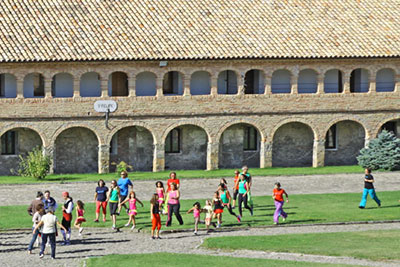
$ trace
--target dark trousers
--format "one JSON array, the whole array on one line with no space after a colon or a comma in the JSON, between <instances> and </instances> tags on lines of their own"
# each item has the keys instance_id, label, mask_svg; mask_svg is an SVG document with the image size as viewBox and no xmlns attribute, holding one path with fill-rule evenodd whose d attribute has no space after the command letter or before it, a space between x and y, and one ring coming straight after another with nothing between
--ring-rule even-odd
<instances>
[{"instance_id":1,"label":"dark trousers","mask_svg":"<svg viewBox=\"0 0 400 267\"><path fill-rule=\"evenodd\" d=\"M242 203L244 203L244 207L249 210L251 211L251 209L248 205L247 203L248 199L247 193L244 197L243 194L239 194L238 199L238 203L239 213L241 217L242 215Z\"/></svg>"},{"instance_id":2,"label":"dark trousers","mask_svg":"<svg viewBox=\"0 0 400 267\"><path fill-rule=\"evenodd\" d=\"M172 220L172 213L174 213L180 225L183 225L183 220L179 212L180 208L180 204L168 204L168 218L166 224L166 226L171 226Z\"/></svg>"},{"instance_id":3,"label":"dark trousers","mask_svg":"<svg viewBox=\"0 0 400 267\"><path fill-rule=\"evenodd\" d=\"M228 210L229 213L234 216L237 217L237 216L233 211L231 205L229 204L230 205L225 205L225 206Z\"/></svg>"},{"instance_id":4,"label":"dark trousers","mask_svg":"<svg viewBox=\"0 0 400 267\"><path fill-rule=\"evenodd\" d=\"M42 238L41 249L40 254L43 254L45 249L46 244L48 239L50 240L51 252L51 257L54 258L55 258L56 248L56 235L55 233L47 234L42 233Z\"/></svg>"}]
</instances>

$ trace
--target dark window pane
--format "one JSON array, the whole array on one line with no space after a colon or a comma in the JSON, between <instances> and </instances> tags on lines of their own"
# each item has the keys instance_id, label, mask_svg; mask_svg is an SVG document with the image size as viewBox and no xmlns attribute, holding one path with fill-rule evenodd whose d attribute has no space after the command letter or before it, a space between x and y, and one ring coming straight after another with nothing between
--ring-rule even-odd
<instances>
[{"instance_id":1,"label":"dark window pane","mask_svg":"<svg viewBox=\"0 0 400 267\"><path fill-rule=\"evenodd\" d=\"M2 149L1 153L5 155L11 155L15 154L16 141L15 136L15 132L13 131L7 131L1 138Z\"/></svg>"},{"instance_id":2,"label":"dark window pane","mask_svg":"<svg viewBox=\"0 0 400 267\"><path fill-rule=\"evenodd\" d=\"M325 148L328 149L336 149L336 142L337 144L336 135L336 124L329 129L326 135L325 142Z\"/></svg>"}]
</instances>

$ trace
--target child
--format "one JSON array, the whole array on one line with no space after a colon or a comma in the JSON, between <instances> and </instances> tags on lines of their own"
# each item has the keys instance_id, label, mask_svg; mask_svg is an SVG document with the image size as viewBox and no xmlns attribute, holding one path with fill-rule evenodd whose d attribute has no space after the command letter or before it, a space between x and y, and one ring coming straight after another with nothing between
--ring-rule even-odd
<instances>
[{"instance_id":1,"label":"child","mask_svg":"<svg viewBox=\"0 0 400 267\"><path fill-rule=\"evenodd\" d=\"M158 203L159 197L157 193L155 193L150 201L151 205L150 210L152 223L151 238L154 239L161 239L159 235L159 230L160 232L161 226L160 210L159 201ZM154 231L156 231L156 236L154 236Z\"/></svg>"},{"instance_id":2,"label":"child","mask_svg":"<svg viewBox=\"0 0 400 267\"><path fill-rule=\"evenodd\" d=\"M36 211L33 215L32 221L33 223L33 225L32 230L33 228L34 230L41 220L41 218L44 214L44 204L42 203L40 203L35 207ZM28 254L32 254L32 250L34 242L39 239L37 239L37 238L40 233L40 231L39 229L34 232L31 240L28 247Z\"/></svg>"},{"instance_id":3,"label":"child","mask_svg":"<svg viewBox=\"0 0 400 267\"><path fill-rule=\"evenodd\" d=\"M217 228L221 227L222 222L222 218L223 208L224 208L223 203L221 199L218 191L217 190L214 194L213 204L214 210L214 219L216 216L217 220Z\"/></svg>"},{"instance_id":4,"label":"child","mask_svg":"<svg viewBox=\"0 0 400 267\"><path fill-rule=\"evenodd\" d=\"M239 223L241 222L241 217L233 212L230 202L231 202L231 196L227 188L228 187L221 183L219 187L218 186L218 191L224 207L226 207L231 215L232 215L236 218Z\"/></svg>"},{"instance_id":5,"label":"child","mask_svg":"<svg viewBox=\"0 0 400 267\"><path fill-rule=\"evenodd\" d=\"M370 195L373 200L377 203L378 207L381 207L381 202L377 196L375 191L373 183L374 183L374 178L371 174L371 170L370 168L366 168L365 170L364 183L364 188L361 203L360 201L359 208L361 209L365 208L368 194Z\"/></svg>"},{"instance_id":6,"label":"child","mask_svg":"<svg viewBox=\"0 0 400 267\"><path fill-rule=\"evenodd\" d=\"M193 205L193 207L187 211L187 215L188 214L192 212L193 212L194 220L195 224L195 228L194 235L197 235L198 229L198 224L200 223L204 223L204 221L201 221L200 218L200 213L203 212L203 209L201 209L201 206L199 202L195 202Z\"/></svg>"},{"instance_id":7,"label":"child","mask_svg":"<svg viewBox=\"0 0 400 267\"><path fill-rule=\"evenodd\" d=\"M235 170L234 184L233 191L233 198L232 209L235 209L237 197L238 196L238 192L239 186L238 188L239 174L240 174L239 170Z\"/></svg>"},{"instance_id":8,"label":"child","mask_svg":"<svg viewBox=\"0 0 400 267\"><path fill-rule=\"evenodd\" d=\"M212 222L213 212L212 205L210 200L206 200L205 205L203 210L206 214L205 217L205 221L207 233L209 233L209 227L211 223L214 227L216 227L215 223Z\"/></svg>"},{"instance_id":9,"label":"child","mask_svg":"<svg viewBox=\"0 0 400 267\"><path fill-rule=\"evenodd\" d=\"M279 216L282 216L284 222L286 220L287 216L287 215L283 210L284 199L283 198L283 194L285 195L287 200L286 199L287 204L289 202L288 195L285 190L281 188L281 185L278 181L274 186L272 198L274 199L276 208L273 219L274 219L274 224L278 224L279 222Z\"/></svg>"},{"instance_id":10,"label":"child","mask_svg":"<svg viewBox=\"0 0 400 267\"><path fill-rule=\"evenodd\" d=\"M220 183L218 187L222 185L223 185L223 189L227 189L227 183L226 179L222 178L220 179Z\"/></svg>"},{"instance_id":11,"label":"child","mask_svg":"<svg viewBox=\"0 0 400 267\"><path fill-rule=\"evenodd\" d=\"M248 204L248 194L250 189L248 181L245 179L245 175L240 173L239 180L236 182L235 187L237 186L239 188L238 191L238 205L240 218L244 217L243 216L242 211L242 203L244 207L250 211L251 216L253 216L253 210Z\"/></svg>"},{"instance_id":12,"label":"child","mask_svg":"<svg viewBox=\"0 0 400 267\"><path fill-rule=\"evenodd\" d=\"M77 201L77 206L76 213L77 219L75 220L74 227L78 228L79 230L79 236L82 236L83 228L81 226L83 222L86 222L86 220L84 217L85 210L84 209L84 203L80 200Z\"/></svg>"},{"instance_id":13,"label":"child","mask_svg":"<svg viewBox=\"0 0 400 267\"><path fill-rule=\"evenodd\" d=\"M65 201L63 207L62 205L62 209L63 215L62 224L66 230L61 230L61 232L63 236L64 241L61 245L70 245L71 229L72 215L73 207L74 209L73 199L70 197L68 192L63 192L62 195Z\"/></svg>"},{"instance_id":14,"label":"child","mask_svg":"<svg viewBox=\"0 0 400 267\"><path fill-rule=\"evenodd\" d=\"M129 193L129 197L122 202L121 201L120 206L129 201L129 219L127 223L126 225L125 223L125 227L127 227L130 225L131 221L133 225L131 229L132 231L135 227L135 216L137 215L136 202L139 202L143 208L143 204L138 198L137 200L136 195L134 191L132 191Z\"/></svg>"},{"instance_id":15,"label":"child","mask_svg":"<svg viewBox=\"0 0 400 267\"><path fill-rule=\"evenodd\" d=\"M161 181L157 181L156 184L156 191L158 195L158 201L160 210L162 210L162 206L164 203L164 198L165 192L163 184Z\"/></svg>"}]
</instances>

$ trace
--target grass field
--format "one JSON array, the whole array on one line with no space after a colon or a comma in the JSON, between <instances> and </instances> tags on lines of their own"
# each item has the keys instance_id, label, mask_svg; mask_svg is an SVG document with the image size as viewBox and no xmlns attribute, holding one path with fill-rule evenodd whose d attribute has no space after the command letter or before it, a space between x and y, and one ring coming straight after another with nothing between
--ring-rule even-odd
<instances>
[{"instance_id":1,"label":"grass field","mask_svg":"<svg viewBox=\"0 0 400 267\"><path fill-rule=\"evenodd\" d=\"M232 267L241 266L268 266L272 267L291 266L301 267L312 266L325 266L329 267L340 266L350 266L348 265L339 265L304 262L277 260L243 258L239 258L216 256L203 255L183 254L161 253L153 253L151 254L142 254L120 255L112 255L95 258L91 258L85 261L87 267L102 266L159 266L157 267L166 266L185 267L189 266L193 267L216 266L228 266Z\"/></svg>"},{"instance_id":2,"label":"grass field","mask_svg":"<svg viewBox=\"0 0 400 267\"><path fill-rule=\"evenodd\" d=\"M334 256L344 256L374 260L400 260L400 230L387 230L383 231L355 232L331 233L303 234L277 235L273 236L229 237L219 237L206 239L203 244L206 248L237 250L245 248L251 250L298 253Z\"/></svg>"},{"instance_id":3,"label":"grass field","mask_svg":"<svg viewBox=\"0 0 400 267\"><path fill-rule=\"evenodd\" d=\"M250 171L253 176L266 176L299 175L327 174L348 173L361 173L364 171L358 166L328 166L326 167L320 167L316 168L308 167L286 168L251 168ZM98 181L99 178L106 180L116 179L120 176L114 173L106 174L99 174L95 173L93 174L56 174L47 176L44 180L37 180L29 177L11 176L0 176L0 184L23 184L32 183L55 182L59 183L66 182L89 181ZM179 178L209 178L230 177L234 177L234 169L223 169L219 170L208 171L202 170L178 170L176 171ZM130 178L136 180L151 180L166 179L171 171L164 171L162 172L130 172Z\"/></svg>"},{"instance_id":4,"label":"grass field","mask_svg":"<svg viewBox=\"0 0 400 267\"><path fill-rule=\"evenodd\" d=\"M361 198L361 193L330 194L290 195L290 203L285 203L284 208L289 216L285 224L299 224L356 221L387 220L395 220L400 219L398 211L400 206L399 200L399 191L394 191L390 192L376 192L382 201L382 207L378 209L376 204L369 198L366 209L361 210L357 207ZM238 223L235 218L226 211L223 214L223 227L240 227L272 225L273 221L272 217L275 209L272 200L270 196L254 197L254 216L250 216L249 212L245 209L242 223ZM25 206L0 206L0 229L31 228L31 218L26 211L28 204ZM193 214L187 215L186 212L196 200L183 200L181 203L181 211L185 224L182 226L177 225L176 218L173 218L173 224L170 229L183 229L193 228ZM138 205L137 227L147 229L151 226L149 210L149 200L142 200L146 206L143 208ZM111 227L110 217L107 217L108 222L93 223L95 215L95 205L92 203L87 203L85 216L88 222L83 226L96 227ZM121 216L118 217L117 226L123 226L129 218L125 212L121 212ZM56 214L61 220L61 212L59 208ZM165 223L167 217L162 215L162 222ZM205 200L199 200L202 205ZM167 229L164 225L163 230Z\"/></svg>"}]
</instances>

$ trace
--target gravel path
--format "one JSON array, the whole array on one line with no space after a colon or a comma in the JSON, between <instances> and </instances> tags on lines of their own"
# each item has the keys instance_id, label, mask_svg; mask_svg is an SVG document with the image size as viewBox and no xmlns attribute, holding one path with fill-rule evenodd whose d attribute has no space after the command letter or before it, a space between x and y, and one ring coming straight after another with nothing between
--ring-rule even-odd
<instances>
[{"instance_id":1,"label":"gravel path","mask_svg":"<svg viewBox=\"0 0 400 267\"><path fill-rule=\"evenodd\" d=\"M369 266L400 266L400 261L378 262L347 257L339 257L270 252L254 251L229 251L207 250L199 247L206 237L227 236L271 235L282 234L308 233L331 232L362 231L400 229L400 223L381 224L343 225L323 226L306 226L244 229L232 231L222 230L207 235L201 231L199 236L194 236L191 232L164 234L162 240L151 240L148 234L125 231L116 233L108 229L86 229L84 238L78 238L74 231L72 245L67 247L57 246L57 260L51 260L48 254L44 259L39 259L36 247L33 255L27 255L26 248L31 236L28 231L13 231L0 233L0 258L1 266L79 266L85 258L113 254L153 253L158 252L168 252L196 254L273 259L326 263L347 264Z\"/></svg>"},{"instance_id":2,"label":"gravel path","mask_svg":"<svg viewBox=\"0 0 400 267\"><path fill-rule=\"evenodd\" d=\"M252 194L256 196L269 195L273 188L273 184L277 181L280 181L283 187L290 194L306 194L312 192L316 194L329 193L340 193L361 192L363 187L363 176L359 174L336 174L334 175L310 175L304 176L254 177L253 181ZM52 196L58 201L61 201L61 192L68 191L75 200L81 199L85 202L93 202L94 192L96 186L96 182L79 182L62 184L54 183L23 185L0 185L0 206L15 205L28 205L34 198L37 191L51 190ZM219 179L181 179L181 193L182 199L188 199L211 198L219 183ZM399 182L400 173L375 173L375 185L377 192L384 191L400 190ZM155 188L155 181L134 181L134 188L139 199L149 199ZM233 178L228 180L229 188L233 187Z\"/></svg>"}]
</instances>

